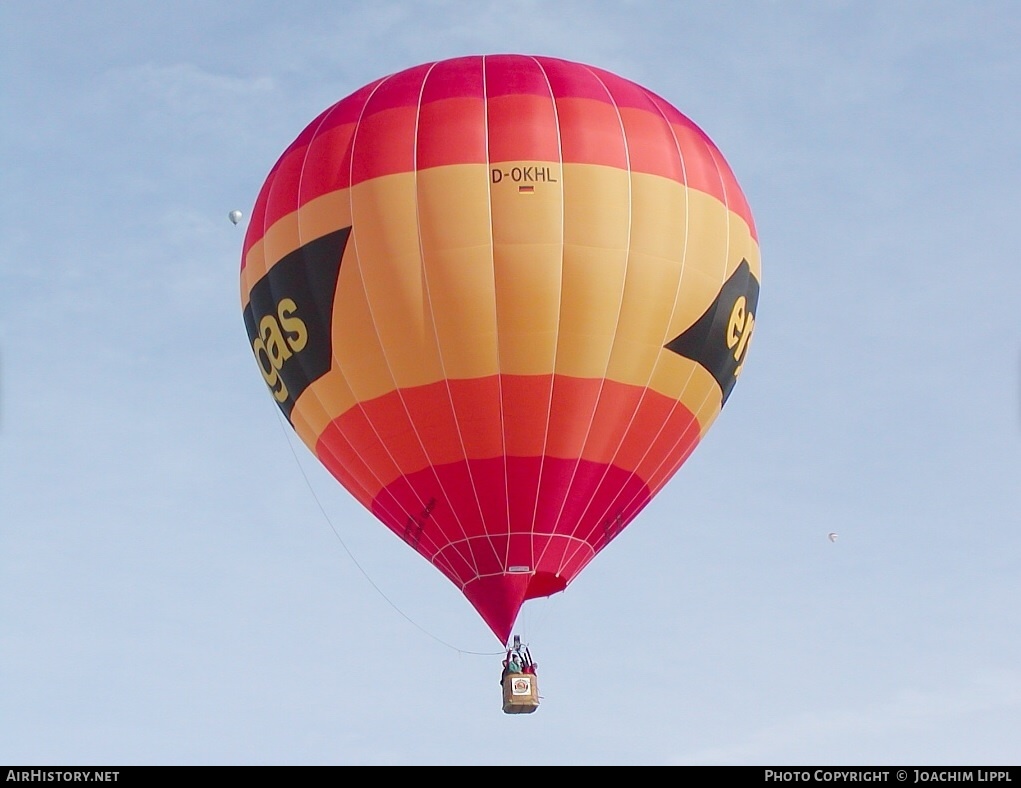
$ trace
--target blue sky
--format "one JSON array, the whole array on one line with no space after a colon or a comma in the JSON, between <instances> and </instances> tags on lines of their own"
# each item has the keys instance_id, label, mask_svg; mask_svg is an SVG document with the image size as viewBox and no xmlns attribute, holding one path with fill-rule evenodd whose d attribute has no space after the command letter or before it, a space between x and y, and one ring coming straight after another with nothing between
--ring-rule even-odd
<instances>
[{"instance_id":1,"label":"blue sky","mask_svg":"<svg viewBox=\"0 0 1021 788\"><path fill-rule=\"evenodd\" d=\"M1016 230L1021 194L1021 10L1011 2L442 2L142 3L6 1L0 8L0 124L3 182L0 222L0 762L39 764L1016 764L1021 750L1021 330ZM560 596L527 605L518 628L539 662L543 704L533 716L500 713L497 644L456 588L351 500L287 431L252 361L241 317L237 277L244 229L226 220L235 207L247 214L274 159L316 113L374 78L429 60L499 51L550 55L600 66L647 86L690 115L721 147L748 197L759 231L764 269L755 341L739 385L704 442L653 504Z\"/></svg>"}]
</instances>

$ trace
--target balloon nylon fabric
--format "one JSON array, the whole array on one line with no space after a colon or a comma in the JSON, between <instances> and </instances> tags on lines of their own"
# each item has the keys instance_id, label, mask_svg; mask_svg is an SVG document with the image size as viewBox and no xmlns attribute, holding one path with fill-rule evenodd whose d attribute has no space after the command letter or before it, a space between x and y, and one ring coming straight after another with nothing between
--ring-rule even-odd
<instances>
[{"instance_id":1,"label":"balloon nylon fabric","mask_svg":"<svg viewBox=\"0 0 1021 788\"><path fill-rule=\"evenodd\" d=\"M369 84L326 110L301 133L271 170L252 212L242 259L241 294L248 336L267 386L297 433L340 483L391 530L456 584L501 641L506 642L523 601L561 591L640 512L677 470L715 419L740 373L754 322L760 272L758 243L750 210L724 158L703 132L662 98L607 71L552 58L492 54L424 64Z\"/></svg>"}]
</instances>

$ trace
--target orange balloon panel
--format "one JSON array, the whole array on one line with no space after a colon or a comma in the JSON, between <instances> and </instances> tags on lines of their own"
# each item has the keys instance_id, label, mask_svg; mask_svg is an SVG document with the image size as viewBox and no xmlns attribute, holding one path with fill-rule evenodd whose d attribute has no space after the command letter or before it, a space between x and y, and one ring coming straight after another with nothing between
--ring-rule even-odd
<instances>
[{"instance_id":1,"label":"orange balloon panel","mask_svg":"<svg viewBox=\"0 0 1021 788\"><path fill-rule=\"evenodd\" d=\"M720 410L739 375L754 326L760 275L758 242L749 208L721 152L690 120L649 90L600 69L551 58L496 54L424 64L373 82L326 110L304 130L271 170L252 213L241 269L241 296L251 346L269 391L302 439L337 479L380 520L457 585L498 637L506 642L523 601L562 590L635 517L687 458Z\"/></svg>"}]
</instances>

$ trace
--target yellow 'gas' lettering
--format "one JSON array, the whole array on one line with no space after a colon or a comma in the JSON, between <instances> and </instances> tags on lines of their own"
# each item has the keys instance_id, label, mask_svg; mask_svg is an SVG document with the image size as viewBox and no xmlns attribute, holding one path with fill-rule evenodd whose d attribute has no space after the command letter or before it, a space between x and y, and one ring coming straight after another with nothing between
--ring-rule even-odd
<instances>
[{"instance_id":1,"label":"yellow 'gas' lettering","mask_svg":"<svg viewBox=\"0 0 1021 788\"><path fill-rule=\"evenodd\" d=\"M282 402L287 399L288 391L278 371L279 367L275 366L273 361L262 339L257 337L253 342L253 348L260 371L267 385L278 402Z\"/></svg>"},{"instance_id":2,"label":"yellow 'gas' lettering","mask_svg":"<svg viewBox=\"0 0 1021 788\"><path fill-rule=\"evenodd\" d=\"M286 342L277 319L272 315L267 315L260 321L260 336L263 341L275 368L280 369L292 354Z\"/></svg>"},{"instance_id":3,"label":"yellow 'gas' lettering","mask_svg":"<svg viewBox=\"0 0 1021 788\"><path fill-rule=\"evenodd\" d=\"M285 298L280 301L277 309L281 326L286 333L286 337L291 349L296 353L301 351L307 343L308 335L305 323L299 318L292 316L298 310L295 302L289 298Z\"/></svg>"},{"instance_id":4,"label":"yellow 'gas' lettering","mask_svg":"<svg viewBox=\"0 0 1021 788\"><path fill-rule=\"evenodd\" d=\"M280 373L281 368L292 355L304 349L308 341L308 329L303 320L296 316L297 306L292 298L284 298L278 304L276 317L272 314L264 315L259 324L259 335L252 341L252 348L261 372L275 399L279 402L283 402L289 397L289 392Z\"/></svg>"},{"instance_id":5,"label":"yellow 'gas' lettering","mask_svg":"<svg viewBox=\"0 0 1021 788\"><path fill-rule=\"evenodd\" d=\"M747 350L754 328L754 314L747 310L747 302L745 297L741 296L735 300L728 325L726 339L728 348L732 349L735 361L739 362L734 372L734 378L739 377L743 364L743 358Z\"/></svg>"}]
</instances>

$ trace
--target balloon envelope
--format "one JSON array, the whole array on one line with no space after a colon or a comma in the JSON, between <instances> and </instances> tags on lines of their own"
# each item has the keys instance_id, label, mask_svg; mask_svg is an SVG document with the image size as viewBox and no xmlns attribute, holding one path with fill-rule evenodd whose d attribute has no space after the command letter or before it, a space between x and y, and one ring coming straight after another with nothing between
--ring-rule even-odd
<instances>
[{"instance_id":1,"label":"balloon envelope","mask_svg":"<svg viewBox=\"0 0 1021 788\"><path fill-rule=\"evenodd\" d=\"M721 152L695 124L656 94L604 70L553 58L494 54L427 63L377 80L325 110L301 133L273 167L256 201L247 230L241 272L241 298L250 344L267 387L302 440L344 487L394 533L455 583L501 641L506 642L523 601L563 590L636 516L679 468L714 421L740 373L754 326L760 274L758 241L749 207Z\"/></svg>"},{"instance_id":2,"label":"balloon envelope","mask_svg":"<svg viewBox=\"0 0 1021 788\"><path fill-rule=\"evenodd\" d=\"M237 210L232 210L228 215L229 220L235 225L239 223L243 215L241 211Z\"/></svg>"}]
</instances>

